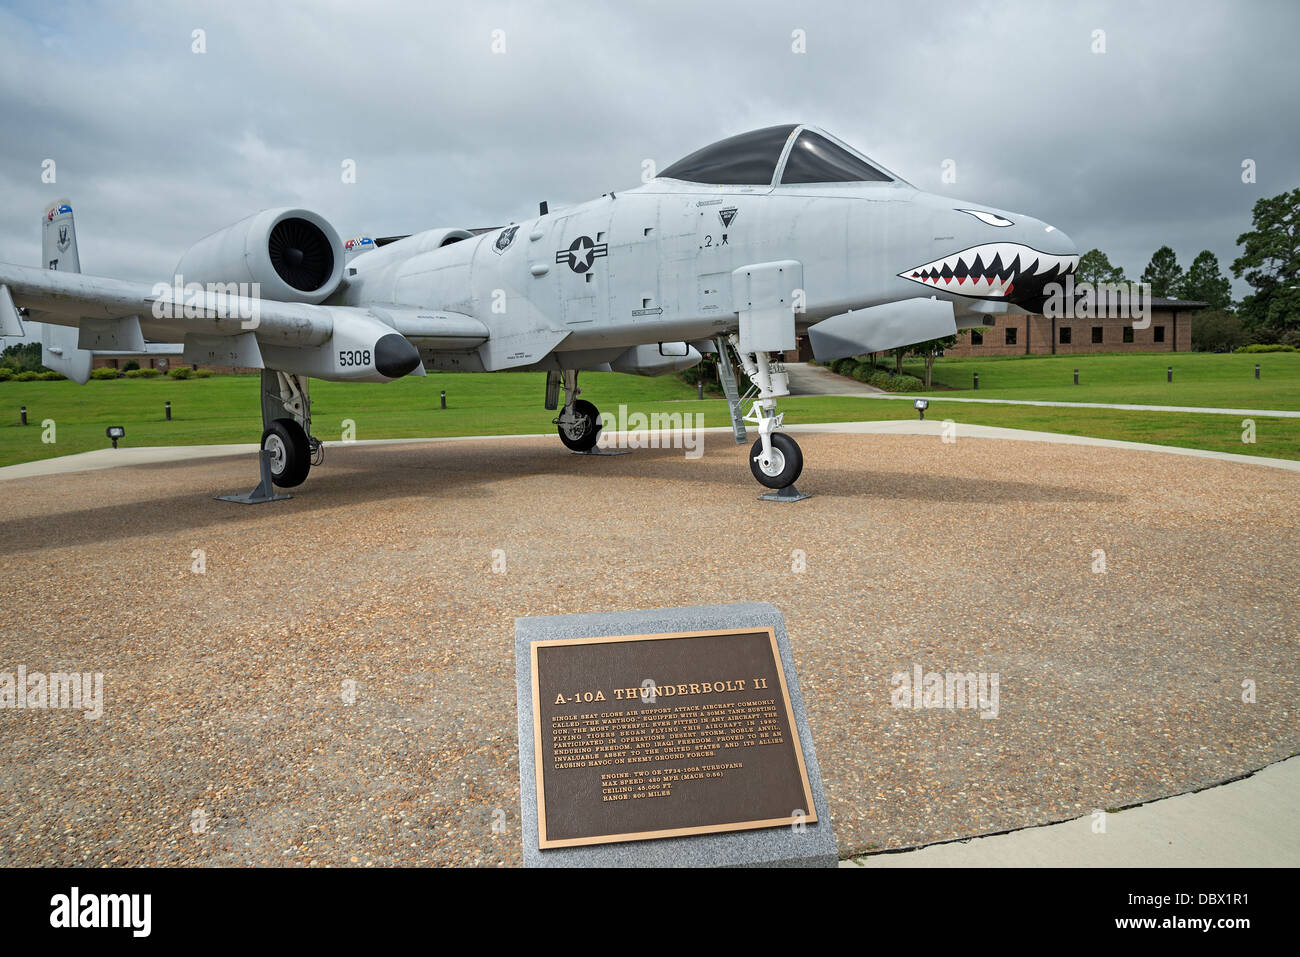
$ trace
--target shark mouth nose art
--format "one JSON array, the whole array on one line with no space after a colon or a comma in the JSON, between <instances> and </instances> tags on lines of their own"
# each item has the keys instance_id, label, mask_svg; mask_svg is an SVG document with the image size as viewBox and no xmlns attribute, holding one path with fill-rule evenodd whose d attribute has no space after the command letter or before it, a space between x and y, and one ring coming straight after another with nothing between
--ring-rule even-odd
<instances>
[{"instance_id":1,"label":"shark mouth nose art","mask_svg":"<svg viewBox=\"0 0 1300 957\"><path fill-rule=\"evenodd\" d=\"M971 297L1014 300L1026 296L1040 295L1046 282L1063 277L1077 268L1079 256L1075 255L1056 255L1042 252L1021 244L1001 242L978 245L899 273L900 277L931 287Z\"/></svg>"}]
</instances>

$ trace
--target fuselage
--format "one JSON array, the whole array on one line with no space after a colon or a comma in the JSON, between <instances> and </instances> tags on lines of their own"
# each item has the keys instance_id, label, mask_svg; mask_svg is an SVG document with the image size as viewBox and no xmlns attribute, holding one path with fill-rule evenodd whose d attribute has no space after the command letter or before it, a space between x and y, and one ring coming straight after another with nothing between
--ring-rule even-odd
<instances>
[{"instance_id":1,"label":"fuselage","mask_svg":"<svg viewBox=\"0 0 1300 957\"><path fill-rule=\"evenodd\" d=\"M738 303L733 271L765 264L789 264L802 285L789 291L797 331L840 314L920 297L951 301L958 325L978 325L978 316L1041 303L1045 286L1076 268L1076 249L1067 235L1032 217L922 191L824 132L808 126L776 126L726 139L687 156L645 184L475 236L463 231L431 230L356 257L336 303L359 306L393 306L448 310L474 317L489 327L493 341L512 338L527 346L514 354L495 346L488 369L552 353L559 367L583 368L639 344L700 340L735 331L746 304ZM424 354L431 367L474 368L459 358Z\"/></svg>"}]
</instances>

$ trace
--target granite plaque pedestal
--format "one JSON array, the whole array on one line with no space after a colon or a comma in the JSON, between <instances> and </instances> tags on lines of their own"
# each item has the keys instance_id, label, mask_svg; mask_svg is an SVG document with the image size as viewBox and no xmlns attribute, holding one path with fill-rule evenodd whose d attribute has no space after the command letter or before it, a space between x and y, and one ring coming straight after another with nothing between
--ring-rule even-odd
<instances>
[{"instance_id":1,"label":"granite plaque pedestal","mask_svg":"<svg viewBox=\"0 0 1300 957\"><path fill-rule=\"evenodd\" d=\"M835 866L838 854L819 769L782 617L770 603L744 604L516 619L517 696L524 862L526 866Z\"/></svg>"}]
</instances>

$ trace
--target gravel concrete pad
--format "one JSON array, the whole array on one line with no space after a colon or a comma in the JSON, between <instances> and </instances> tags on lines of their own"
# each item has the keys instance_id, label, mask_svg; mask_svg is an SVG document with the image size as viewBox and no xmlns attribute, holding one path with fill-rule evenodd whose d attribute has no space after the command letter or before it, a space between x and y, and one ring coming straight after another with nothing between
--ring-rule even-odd
<instances>
[{"instance_id":1,"label":"gravel concrete pad","mask_svg":"<svg viewBox=\"0 0 1300 957\"><path fill-rule=\"evenodd\" d=\"M568 455L552 437L329 449L327 461L289 501L247 508L211 498L255 483L251 455L18 479L0 484L0 670L103 672L104 716L93 721L72 710L0 710L0 864L519 864L513 622L515 617L765 600L784 611L842 855L1043 824L1195 789L1300 752L1300 553L1296 513L1300 476L1271 468L1127 450L927 436L802 433L809 501L788 505L759 502L741 449L714 433L698 461L669 448L601 458ZM998 674L997 717L971 709L891 708L891 675L921 671Z\"/></svg>"}]
</instances>

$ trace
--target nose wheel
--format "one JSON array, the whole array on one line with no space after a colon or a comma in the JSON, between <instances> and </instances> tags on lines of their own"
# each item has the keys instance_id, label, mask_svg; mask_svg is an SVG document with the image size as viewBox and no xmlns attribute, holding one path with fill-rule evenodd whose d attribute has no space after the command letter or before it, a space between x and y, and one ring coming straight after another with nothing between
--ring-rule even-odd
<instances>
[{"instance_id":1,"label":"nose wheel","mask_svg":"<svg viewBox=\"0 0 1300 957\"><path fill-rule=\"evenodd\" d=\"M771 489L782 489L793 485L802 472L803 462L802 452L795 440L785 433L773 432L770 436L770 446L765 454L762 438L755 441L751 448L750 465L753 476L762 485Z\"/></svg>"}]
</instances>

